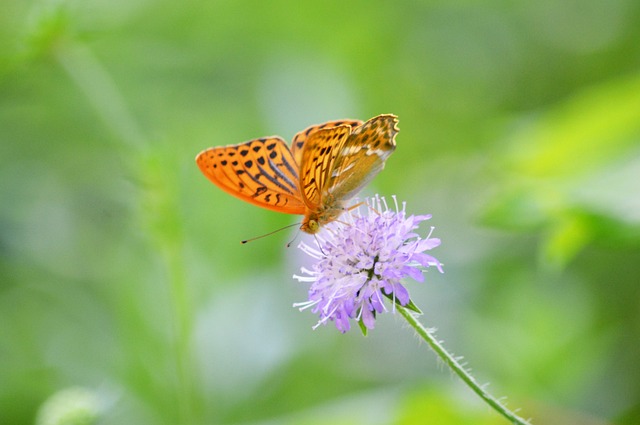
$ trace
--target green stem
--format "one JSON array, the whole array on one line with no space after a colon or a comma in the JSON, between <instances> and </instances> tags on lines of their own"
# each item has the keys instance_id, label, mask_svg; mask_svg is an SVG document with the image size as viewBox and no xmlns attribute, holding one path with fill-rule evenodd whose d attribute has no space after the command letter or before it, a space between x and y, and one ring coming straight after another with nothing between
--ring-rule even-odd
<instances>
[{"instance_id":1,"label":"green stem","mask_svg":"<svg viewBox=\"0 0 640 425\"><path fill-rule=\"evenodd\" d=\"M146 151L147 139L129 110L124 97L110 75L90 49L77 41L66 40L55 47L54 56L73 82L78 86L106 126L120 143L128 158L131 151L139 153L137 157L142 159ZM190 346L192 325L188 300L186 274L180 246L182 242L174 233L156 226L151 226L156 232L160 251L166 254L164 258L171 287L176 338L174 346L178 383L178 413L181 423L196 424L194 410L193 383L191 372ZM164 211L160 208L152 211L145 219L150 223L158 221L158 214L168 214L175 213L177 209L174 203L170 203L169 211ZM158 193L144 193L152 198L157 197ZM163 194L167 198L172 199L172 194ZM151 179L158 179L157 175L151 175Z\"/></svg>"},{"instance_id":2,"label":"green stem","mask_svg":"<svg viewBox=\"0 0 640 425\"><path fill-rule=\"evenodd\" d=\"M139 148L146 144L146 139L129 110L125 100L109 73L102 65L89 48L75 41L67 41L57 46L54 51L55 57L74 83L80 88L93 108L103 121L106 127L111 130L115 138L129 147Z\"/></svg>"},{"instance_id":3,"label":"green stem","mask_svg":"<svg viewBox=\"0 0 640 425\"><path fill-rule=\"evenodd\" d=\"M445 363L452 370L478 395L495 410L511 422L511 423L521 425L532 425L529 421L523 419L510 410L502 403L482 388L475 379L458 361L453 355L449 353L435 337L431 331L423 326L416 318L417 315L405 308L396 304L396 307L400 313L415 330L429 345L435 352Z\"/></svg>"}]
</instances>

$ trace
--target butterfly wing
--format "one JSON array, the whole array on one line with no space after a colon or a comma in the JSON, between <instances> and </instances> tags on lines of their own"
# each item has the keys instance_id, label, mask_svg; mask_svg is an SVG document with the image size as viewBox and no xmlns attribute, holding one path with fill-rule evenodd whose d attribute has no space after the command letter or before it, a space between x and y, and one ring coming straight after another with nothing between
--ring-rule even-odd
<instances>
[{"instance_id":1,"label":"butterfly wing","mask_svg":"<svg viewBox=\"0 0 640 425\"><path fill-rule=\"evenodd\" d=\"M293 155L284 141L276 136L249 141L236 145L210 148L199 153L196 158L196 162L201 171L209 180L228 193L249 203L268 209L280 212L294 214L305 214L305 205L299 189L298 166Z\"/></svg>"},{"instance_id":2,"label":"butterfly wing","mask_svg":"<svg viewBox=\"0 0 640 425\"><path fill-rule=\"evenodd\" d=\"M322 129L346 125L352 127L362 126L363 122L359 120L354 120L346 119L344 120L338 120L326 122L325 123L311 126L297 133L293 138L291 150L298 164L302 164L302 152L307 140L313 134Z\"/></svg>"},{"instance_id":3,"label":"butterfly wing","mask_svg":"<svg viewBox=\"0 0 640 425\"><path fill-rule=\"evenodd\" d=\"M324 186L333 199L342 200L350 199L354 196L376 176L384 167L386 160L396 148L395 137L399 130L397 126L398 121L396 116L388 114L374 117L363 124L352 129L351 133L341 144L338 148L339 155L333 161Z\"/></svg>"},{"instance_id":4,"label":"butterfly wing","mask_svg":"<svg viewBox=\"0 0 640 425\"><path fill-rule=\"evenodd\" d=\"M319 129L310 134L308 138L304 141L304 147L300 164L300 184L303 199L308 208L312 211L318 210L323 201L326 191L326 185L330 171L334 166L336 159L340 154L340 148L348 138L352 128L348 125L337 126Z\"/></svg>"}]
</instances>

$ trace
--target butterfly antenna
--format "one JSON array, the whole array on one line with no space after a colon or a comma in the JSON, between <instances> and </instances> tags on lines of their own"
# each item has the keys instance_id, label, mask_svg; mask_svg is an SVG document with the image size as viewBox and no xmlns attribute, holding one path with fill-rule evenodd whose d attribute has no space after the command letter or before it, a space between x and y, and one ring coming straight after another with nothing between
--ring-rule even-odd
<instances>
[{"instance_id":1,"label":"butterfly antenna","mask_svg":"<svg viewBox=\"0 0 640 425\"><path fill-rule=\"evenodd\" d=\"M295 224L288 225L281 228L262 235L245 240L241 240L241 244L245 244L249 242L269 236L281 231L295 226L298 226L302 223L293 223Z\"/></svg>"},{"instance_id":2,"label":"butterfly antenna","mask_svg":"<svg viewBox=\"0 0 640 425\"><path fill-rule=\"evenodd\" d=\"M300 231L298 231L290 242L289 241L286 245L287 248L291 248L290 247L295 240L296 240L300 233Z\"/></svg>"}]
</instances>

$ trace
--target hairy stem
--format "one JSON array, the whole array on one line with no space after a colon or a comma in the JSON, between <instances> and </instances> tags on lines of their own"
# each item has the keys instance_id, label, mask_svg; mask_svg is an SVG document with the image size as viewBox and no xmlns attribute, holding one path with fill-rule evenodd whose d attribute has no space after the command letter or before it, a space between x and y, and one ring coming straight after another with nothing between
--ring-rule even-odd
<instances>
[{"instance_id":1,"label":"hairy stem","mask_svg":"<svg viewBox=\"0 0 640 425\"><path fill-rule=\"evenodd\" d=\"M397 305L395 306L400 313L414 329L427 343L432 349L456 375L457 375L478 395L495 410L511 422L511 423L521 425L532 425L529 421L520 417L510 410L501 402L486 391L464 367L459 362L454 356L445 349L441 342L437 340L431 331L423 326L416 318L417 315L404 307Z\"/></svg>"}]
</instances>

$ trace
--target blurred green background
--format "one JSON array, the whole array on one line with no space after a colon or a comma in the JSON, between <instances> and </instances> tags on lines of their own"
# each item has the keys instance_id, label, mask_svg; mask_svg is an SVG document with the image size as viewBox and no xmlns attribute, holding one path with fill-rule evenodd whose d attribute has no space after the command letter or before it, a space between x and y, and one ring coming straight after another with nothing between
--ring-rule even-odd
<instances>
[{"instance_id":1,"label":"blurred green background","mask_svg":"<svg viewBox=\"0 0 640 425\"><path fill-rule=\"evenodd\" d=\"M445 264L445 275L429 272L425 284L409 284L413 299L424 310L423 323L438 328L438 335L453 352L463 355L478 379L536 424L639 424L640 415L640 3L634 0L538 1L369 1L345 2L113 0L59 1L3 0L0 18L0 424L31 424L53 423L52 403L87 408L75 423L128 424L501 424L507 422L485 406L416 339L398 315L380 315L376 328L366 339L356 329L342 336L332 325L311 330L318 318L291 305L305 299L306 287L290 278L305 260L298 249L283 247L297 232L284 232L243 246L237 242L294 223L296 218L259 209L230 197L208 182L195 166L194 157L202 149L278 133L288 140L307 125L342 118L364 119L391 112L401 119L397 150L365 194L397 195L413 214L433 213L434 235L444 242L433 254Z\"/></svg>"}]
</instances>

